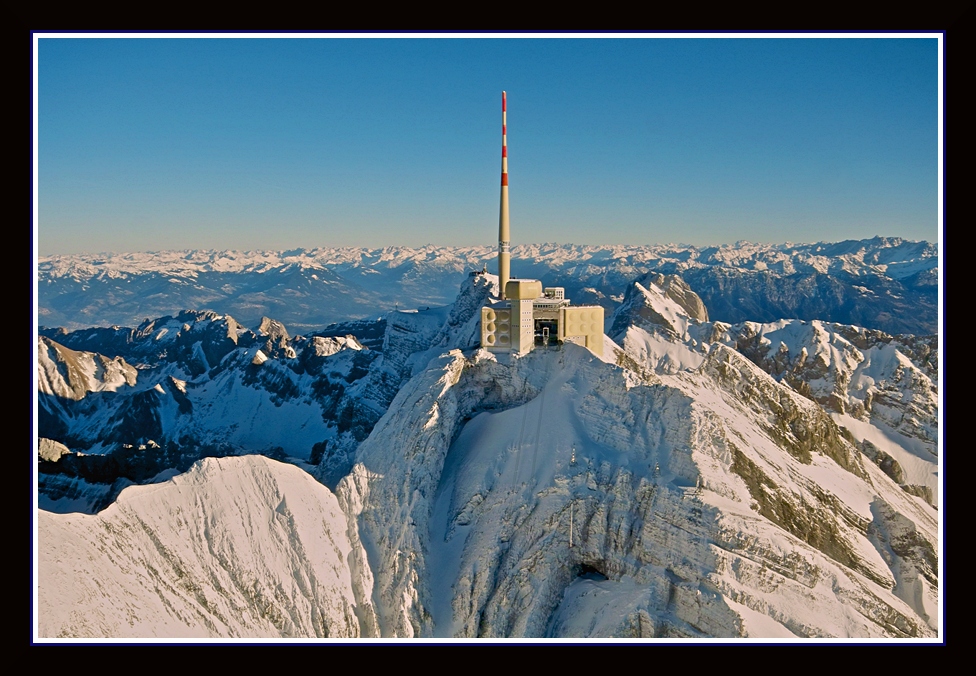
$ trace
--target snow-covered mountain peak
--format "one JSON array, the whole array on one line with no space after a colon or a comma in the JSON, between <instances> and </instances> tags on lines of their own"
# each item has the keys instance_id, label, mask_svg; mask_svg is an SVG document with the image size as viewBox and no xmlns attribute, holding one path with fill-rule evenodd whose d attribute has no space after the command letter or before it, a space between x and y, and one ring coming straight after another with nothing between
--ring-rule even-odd
<instances>
[{"instance_id":1,"label":"snow-covered mountain peak","mask_svg":"<svg viewBox=\"0 0 976 676\"><path fill-rule=\"evenodd\" d=\"M610 336L618 340L628 326L638 326L650 332L662 332L679 339L687 338L689 325L707 321L707 312L701 300L679 277L672 275L649 274L628 286L621 305L610 319Z\"/></svg>"}]
</instances>

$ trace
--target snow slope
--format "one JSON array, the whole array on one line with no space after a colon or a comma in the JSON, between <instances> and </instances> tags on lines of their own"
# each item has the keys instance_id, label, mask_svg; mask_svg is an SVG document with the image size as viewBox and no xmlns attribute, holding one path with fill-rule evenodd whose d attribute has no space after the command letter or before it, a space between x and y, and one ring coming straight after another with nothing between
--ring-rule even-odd
<instances>
[{"instance_id":1,"label":"snow slope","mask_svg":"<svg viewBox=\"0 0 976 676\"><path fill-rule=\"evenodd\" d=\"M193 638L210 637L352 637L374 634L375 627L368 595L369 573L349 566L352 550L343 514L333 493L299 469L258 456L202 460L188 472L162 484L126 488L116 502L98 515L38 513L38 632L41 637Z\"/></svg>"}]
</instances>

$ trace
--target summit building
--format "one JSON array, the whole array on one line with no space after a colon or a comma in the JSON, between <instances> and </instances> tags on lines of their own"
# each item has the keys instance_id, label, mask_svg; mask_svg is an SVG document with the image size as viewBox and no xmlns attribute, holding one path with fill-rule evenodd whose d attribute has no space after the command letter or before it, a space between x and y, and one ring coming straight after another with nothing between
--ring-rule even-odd
<instances>
[{"instance_id":1,"label":"summit building","mask_svg":"<svg viewBox=\"0 0 976 676\"><path fill-rule=\"evenodd\" d=\"M570 342L584 346L598 356L603 354L604 309L597 305L575 306L566 298L563 287L543 287L539 280L510 278L510 238L507 147L507 93L502 91L502 158L498 258L500 297L481 308L481 346L491 352L524 355L536 347Z\"/></svg>"}]
</instances>

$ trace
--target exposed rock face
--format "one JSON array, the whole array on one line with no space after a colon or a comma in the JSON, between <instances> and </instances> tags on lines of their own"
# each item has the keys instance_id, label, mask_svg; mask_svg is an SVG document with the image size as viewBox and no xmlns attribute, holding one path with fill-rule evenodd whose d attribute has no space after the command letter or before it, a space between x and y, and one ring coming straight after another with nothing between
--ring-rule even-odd
<instances>
[{"instance_id":1,"label":"exposed rock face","mask_svg":"<svg viewBox=\"0 0 976 676\"><path fill-rule=\"evenodd\" d=\"M362 397L344 390L352 382L362 378L379 353L366 355L356 339L291 339L282 324L269 319L262 324L261 336L239 327L233 319L210 313L183 312L177 317L145 322L140 328L65 333L62 339L72 344L96 344L121 350L140 364L137 371L122 358L77 352L42 336L39 360L41 434L64 443L71 449L95 453L90 458L53 466L45 465L42 471L67 472L86 481L113 483L117 479L143 480L168 467L186 470L194 460L211 455L246 452L307 459L316 443L350 434L363 438L385 408L368 416L366 429L343 413ZM149 444L159 450L134 457L131 449ZM304 358L298 359L294 345L302 349Z\"/></svg>"},{"instance_id":2,"label":"exposed rock face","mask_svg":"<svg viewBox=\"0 0 976 676\"><path fill-rule=\"evenodd\" d=\"M121 357L110 358L100 354L89 352L78 352L67 348L41 335L38 342L38 388L41 393L52 395L64 399L77 401L83 398L90 392L113 391L121 387L135 385L138 372Z\"/></svg>"},{"instance_id":3,"label":"exposed rock face","mask_svg":"<svg viewBox=\"0 0 976 676\"><path fill-rule=\"evenodd\" d=\"M290 338L284 325L277 321L263 316L257 334L266 339L262 348L264 354L275 357L282 357L293 359L297 356L295 350L290 344Z\"/></svg>"},{"instance_id":4,"label":"exposed rock face","mask_svg":"<svg viewBox=\"0 0 976 676\"><path fill-rule=\"evenodd\" d=\"M387 323L385 315L374 320L368 320L350 321L331 324L321 331L316 331L313 335L321 337L335 337L354 336L359 344L366 348L381 352Z\"/></svg>"},{"instance_id":5,"label":"exposed rock face","mask_svg":"<svg viewBox=\"0 0 976 676\"><path fill-rule=\"evenodd\" d=\"M38 439L38 455L40 460L51 462L56 462L71 451L61 443L45 438Z\"/></svg>"},{"instance_id":6,"label":"exposed rock face","mask_svg":"<svg viewBox=\"0 0 976 676\"><path fill-rule=\"evenodd\" d=\"M775 378L820 404L862 444L873 460L901 484L926 486L933 495L937 492L938 394L937 337L894 336L857 327L825 323L782 320L771 324L746 323L730 326L718 325L725 333L718 340L735 348ZM887 443L881 457L877 444ZM899 445L892 445L892 440L899 440Z\"/></svg>"},{"instance_id":7,"label":"exposed rock face","mask_svg":"<svg viewBox=\"0 0 976 676\"><path fill-rule=\"evenodd\" d=\"M783 321L771 324L746 323L728 327L728 343L775 377L799 388L799 383L806 383L806 393L830 410L867 420L873 417L904 433L924 440L934 447L937 437L937 394L934 382L938 379L936 358L937 346L934 336L925 342L913 336L896 338L878 331L820 322L794 322Z\"/></svg>"},{"instance_id":8,"label":"exposed rock face","mask_svg":"<svg viewBox=\"0 0 976 676\"><path fill-rule=\"evenodd\" d=\"M40 331L43 335L63 346L76 350L87 350L124 359L133 364L156 366L167 363L174 364L190 375L197 376L218 366L223 357L238 347L249 347L258 342L258 335L242 327L231 316L223 316L211 311L193 311L187 310L176 315L145 321L136 329L120 327L83 329L69 333L60 329Z\"/></svg>"},{"instance_id":9,"label":"exposed rock face","mask_svg":"<svg viewBox=\"0 0 976 676\"><path fill-rule=\"evenodd\" d=\"M152 486L131 487L122 493L117 501L98 515L39 513L39 635L43 637L352 637L377 635L368 594L368 574L346 563L355 558L341 509L332 493L299 469L256 456L206 460L168 482Z\"/></svg>"},{"instance_id":10,"label":"exposed rock face","mask_svg":"<svg viewBox=\"0 0 976 676\"><path fill-rule=\"evenodd\" d=\"M267 317L262 317L258 330L258 335L266 336L270 339L278 343L287 344L289 337L287 330L283 324L277 321Z\"/></svg>"}]
</instances>

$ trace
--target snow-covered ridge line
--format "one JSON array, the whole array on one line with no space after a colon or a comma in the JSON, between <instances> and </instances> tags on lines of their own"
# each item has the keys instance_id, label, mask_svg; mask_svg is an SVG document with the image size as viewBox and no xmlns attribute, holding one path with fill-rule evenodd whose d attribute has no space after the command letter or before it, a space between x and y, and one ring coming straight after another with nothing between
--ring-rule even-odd
<instances>
[{"instance_id":1,"label":"snow-covered ridge line","mask_svg":"<svg viewBox=\"0 0 976 676\"><path fill-rule=\"evenodd\" d=\"M667 244L639 245L584 245L548 243L515 245L512 250L514 259L529 259L536 263L553 266L577 264L620 266L673 263L680 268L719 266L763 271L772 270L788 274L805 268L819 271L842 270L852 274L886 274L898 279L937 266L937 246L924 241L916 242L893 238L877 237L869 240L806 244L768 244L741 242L713 247ZM432 262L470 267L477 266L494 258L497 250L492 246L451 247L430 245L421 247L389 247L373 249L361 247L328 247L279 251L195 250L41 256L37 261L40 277L56 279L64 277L79 279L153 273L179 276L215 272L220 273L265 272L288 267L339 270L352 267L394 268L411 263Z\"/></svg>"}]
</instances>

